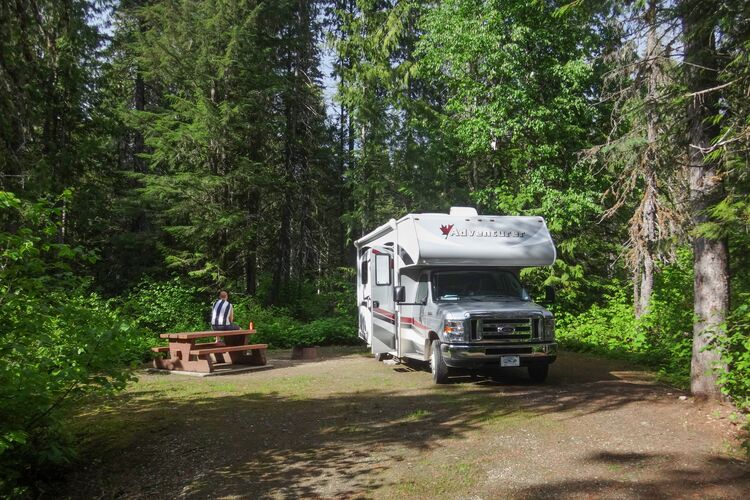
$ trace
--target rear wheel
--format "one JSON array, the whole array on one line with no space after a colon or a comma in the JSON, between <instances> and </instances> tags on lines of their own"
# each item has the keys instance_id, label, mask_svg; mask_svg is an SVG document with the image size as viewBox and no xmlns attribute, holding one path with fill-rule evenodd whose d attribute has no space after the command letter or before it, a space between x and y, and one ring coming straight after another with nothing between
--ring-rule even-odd
<instances>
[{"instance_id":1,"label":"rear wheel","mask_svg":"<svg viewBox=\"0 0 750 500\"><path fill-rule=\"evenodd\" d=\"M444 360L442 354L439 341L433 341L431 346L432 350L430 364L433 382L437 384L442 384L447 383L449 375L449 369Z\"/></svg>"},{"instance_id":2,"label":"rear wheel","mask_svg":"<svg viewBox=\"0 0 750 500\"><path fill-rule=\"evenodd\" d=\"M548 375L549 369L549 364L545 363L541 364L533 364L528 366L528 370L529 374L531 380L536 383L540 383L545 381Z\"/></svg>"}]
</instances>

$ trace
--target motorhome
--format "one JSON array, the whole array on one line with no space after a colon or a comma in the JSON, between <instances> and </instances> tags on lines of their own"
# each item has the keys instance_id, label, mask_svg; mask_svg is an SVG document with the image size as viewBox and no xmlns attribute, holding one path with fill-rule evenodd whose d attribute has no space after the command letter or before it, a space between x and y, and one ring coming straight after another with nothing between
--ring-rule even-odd
<instances>
[{"instance_id":1,"label":"motorhome","mask_svg":"<svg viewBox=\"0 0 750 500\"><path fill-rule=\"evenodd\" d=\"M489 367L527 367L530 378L538 383L544 381L557 354L553 314L533 301L519 279L522 268L553 265L556 257L555 247L543 217L478 215L473 207L452 207L449 214L431 213L406 215L398 220L393 219L356 241L357 257L357 296L359 312L359 334L379 360L391 357L401 360L412 359L429 363L434 383L445 383L456 368L477 370ZM554 291L547 287L545 302L554 301Z\"/></svg>"}]
</instances>

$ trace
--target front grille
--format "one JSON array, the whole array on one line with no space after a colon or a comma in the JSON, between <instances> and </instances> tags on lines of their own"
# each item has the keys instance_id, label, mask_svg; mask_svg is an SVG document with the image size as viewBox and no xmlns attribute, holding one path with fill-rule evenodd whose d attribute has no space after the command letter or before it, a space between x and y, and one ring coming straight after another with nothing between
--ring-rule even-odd
<instances>
[{"instance_id":1,"label":"front grille","mask_svg":"<svg viewBox=\"0 0 750 500\"><path fill-rule=\"evenodd\" d=\"M471 334L473 340L514 341L524 341L539 337L539 320L528 318L481 318L481 319L471 319Z\"/></svg>"}]
</instances>

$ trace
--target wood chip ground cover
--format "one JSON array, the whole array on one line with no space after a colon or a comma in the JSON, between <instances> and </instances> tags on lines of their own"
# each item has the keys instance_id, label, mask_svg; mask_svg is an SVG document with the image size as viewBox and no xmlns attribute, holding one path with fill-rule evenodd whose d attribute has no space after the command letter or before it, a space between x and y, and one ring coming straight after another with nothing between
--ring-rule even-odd
<instances>
[{"instance_id":1,"label":"wood chip ground cover","mask_svg":"<svg viewBox=\"0 0 750 500\"><path fill-rule=\"evenodd\" d=\"M285 351L272 354L275 370L203 379L143 373L126 393L80 413L73 423L83 452L68 479L54 495L75 498L502 498L584 497L625 498L680 496L747 498L750 493L750 469L737 444L737 427L730 422L730 408L680 400L681 391L655 382L649 374L621 362L573 353L563 353L544 385L532 385L522 370L493 377L460 377L447 386L433 386L428 372L418 367L382 364L356 349L329 349L316 361L292 362Z\"/></svg>"}]
</instances>

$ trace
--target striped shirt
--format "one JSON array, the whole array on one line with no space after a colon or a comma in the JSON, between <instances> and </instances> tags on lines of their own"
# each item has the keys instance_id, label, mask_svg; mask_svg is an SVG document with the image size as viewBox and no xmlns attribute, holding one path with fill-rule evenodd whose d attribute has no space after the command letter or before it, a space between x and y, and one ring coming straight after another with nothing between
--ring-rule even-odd
<instances>
[{"instance_id":1,"label":"striped shirt","mask_svg":"<svg viewBox=\"0 0 750 500\"><path fill-rule=\"evenodd\" d=\"M227 300L219 299L214 304L212 310L211 321L211 325L218 326L225 326L231 324L229 318L232 310L232 306Z\"/></svg>"}]
</instances>

